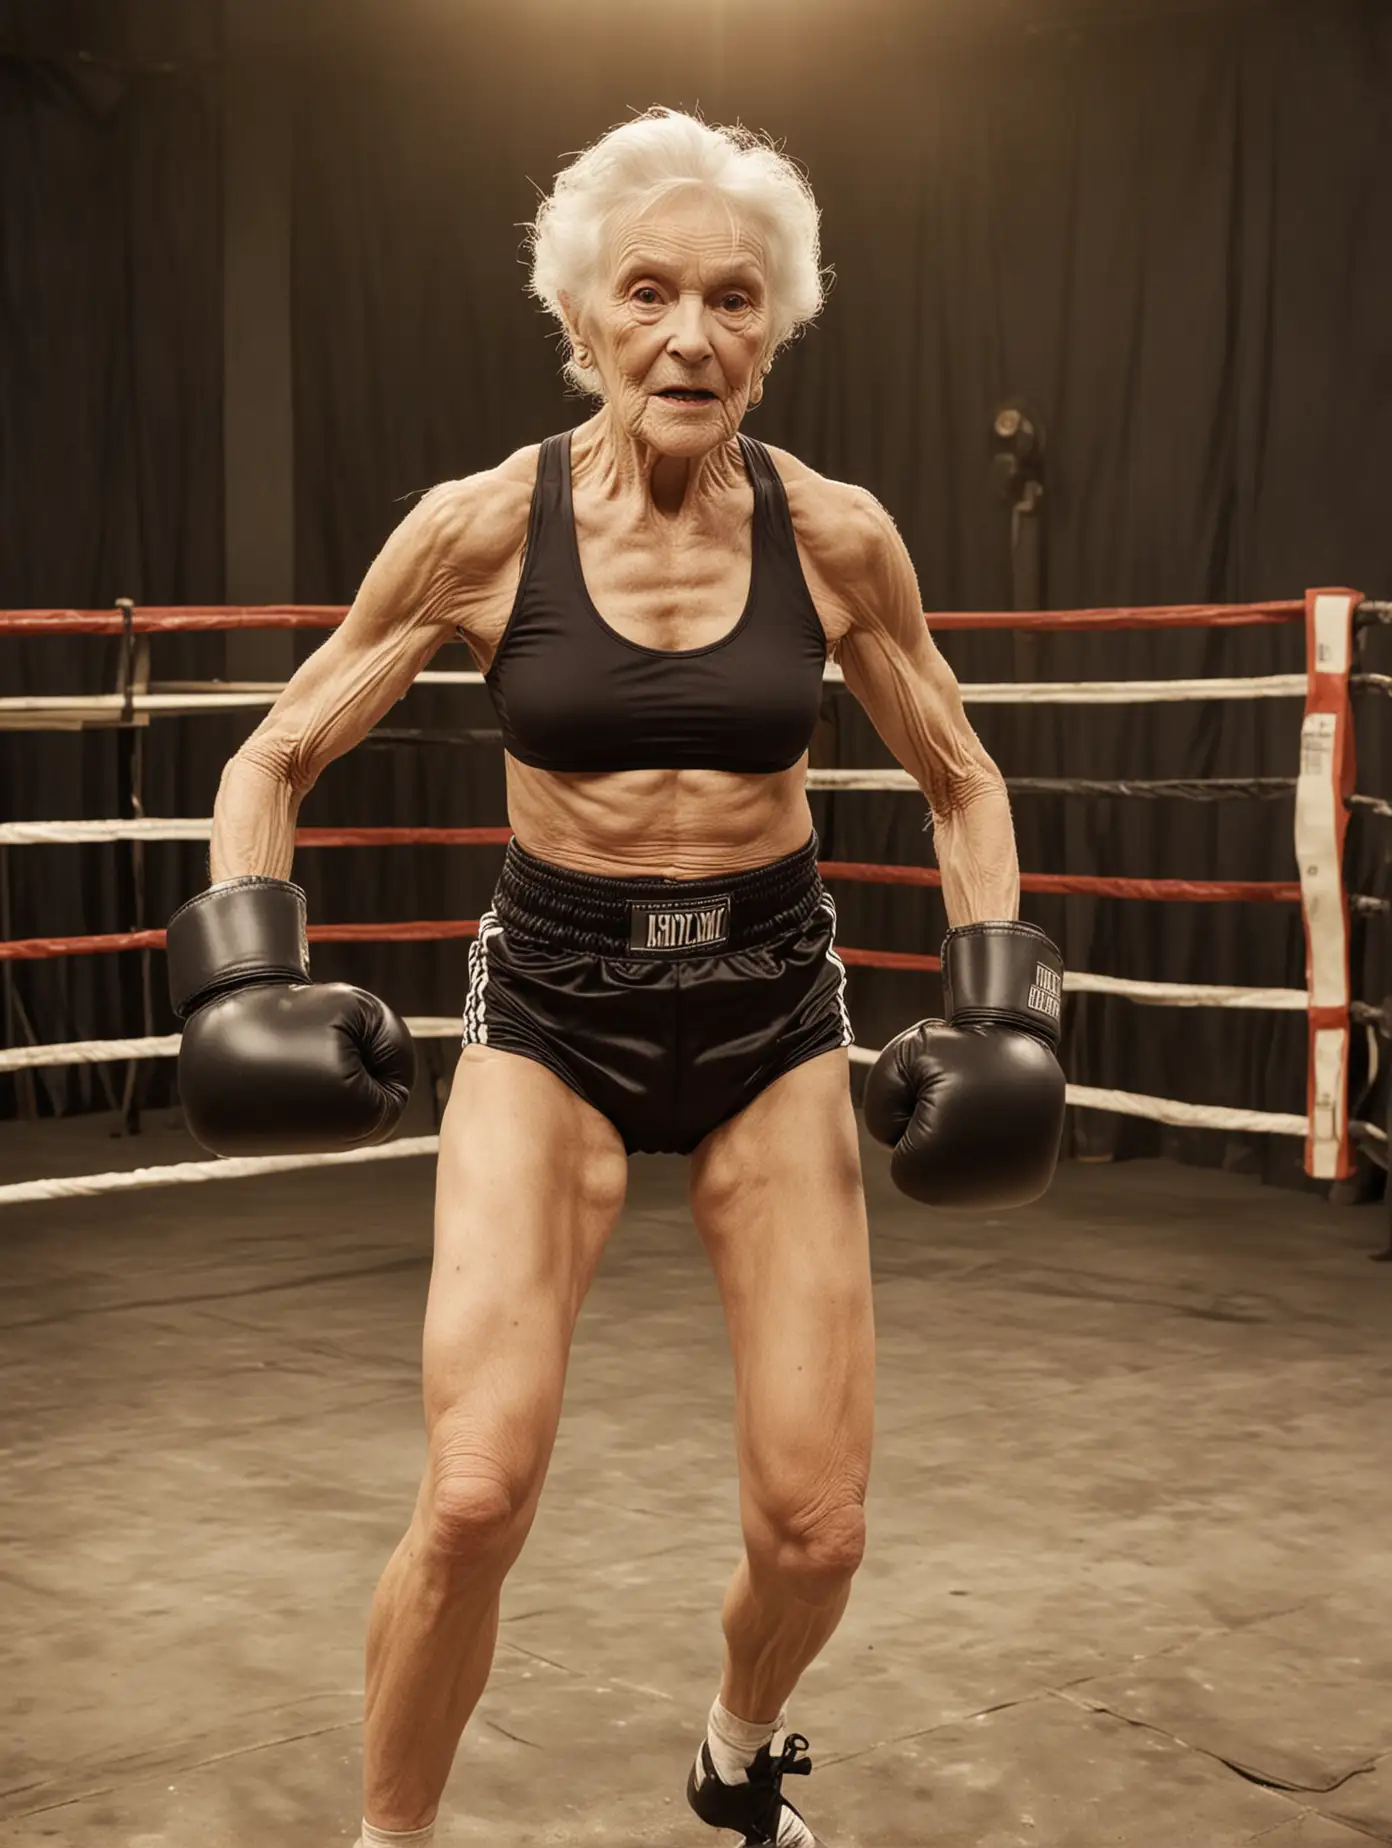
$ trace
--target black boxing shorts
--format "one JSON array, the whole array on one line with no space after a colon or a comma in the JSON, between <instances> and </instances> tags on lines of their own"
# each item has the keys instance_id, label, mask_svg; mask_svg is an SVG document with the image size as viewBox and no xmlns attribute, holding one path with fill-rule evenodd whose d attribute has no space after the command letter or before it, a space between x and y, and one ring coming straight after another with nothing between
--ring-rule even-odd
<instances>
[{"instance_id":1,"label":"black boxing shorts","mask_svg":"<svg viewBox=\"0 0 1392 1848\"><path fill-rule=\"evenodd\" d=\"M836 910L819 877L815 834L802 850L764 866L718 879L609 878L556 867L510 843L495 895L471 950L462 1044L492 1047L537 1060L615 1124L628 1152L689 1152L781 1075L814 1056L852 1044L844 967L834 950Z\"/></svg>"}]
</instances>

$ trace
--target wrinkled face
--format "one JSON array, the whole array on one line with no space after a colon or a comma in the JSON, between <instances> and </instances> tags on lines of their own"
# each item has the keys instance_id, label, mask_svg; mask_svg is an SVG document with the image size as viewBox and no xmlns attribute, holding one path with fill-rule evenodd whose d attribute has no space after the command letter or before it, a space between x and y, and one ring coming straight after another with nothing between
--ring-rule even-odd
<instances>
[{"instance_id":1,"label":"wrinkled face","mask_svg":"<svg viewBox=\"0 0 1392 1848\"><path fill-rule=\"evenodd\" d=\"M757 403L769 339L767 287L760 245L717 200L692 190L672 197L644 217L620 226L611 244L609 286L588 305L578 332L602 377L610 409L633 436L670 456L696 456L733 436L752 398Z\"/></svg>"}]
</instances>

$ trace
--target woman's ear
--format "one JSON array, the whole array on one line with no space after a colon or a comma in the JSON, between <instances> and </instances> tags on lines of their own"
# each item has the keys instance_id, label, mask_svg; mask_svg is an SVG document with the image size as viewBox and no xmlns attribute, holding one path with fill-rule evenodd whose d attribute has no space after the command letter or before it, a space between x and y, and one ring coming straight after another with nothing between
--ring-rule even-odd
<instances>
[{"instance_id":1,"label":"woman's ear","mask_svg":"<svg viewBox=\"0 0 1392 1848\"><path fill-rule=\"evenodd\" d=\"M579 328L575 305L570 297L563 290L558 297L563 311L566 334L574 363L587 370L593 363L593 355Z\"/></svg>"}]
</instances>

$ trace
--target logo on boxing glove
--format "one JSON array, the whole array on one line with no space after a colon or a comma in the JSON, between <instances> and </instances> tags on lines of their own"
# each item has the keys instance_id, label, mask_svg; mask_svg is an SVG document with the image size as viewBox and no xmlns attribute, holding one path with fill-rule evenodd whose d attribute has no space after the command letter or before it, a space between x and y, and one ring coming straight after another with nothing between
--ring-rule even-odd
<instances>
[{"instance_id":1,"label":"logo on boxing glove","mask_svg":"<svg viewBox=\"0 0 1392 1848\"><path fill-rule=\"evenodd\" d=\"M1029 990L1027 1005L1029 1009L1054 1022L1061 1021L1062 987L1062 977L1059 971L1040 963L1036 965L1035 979Z\"/></svg>"}]
</instances>

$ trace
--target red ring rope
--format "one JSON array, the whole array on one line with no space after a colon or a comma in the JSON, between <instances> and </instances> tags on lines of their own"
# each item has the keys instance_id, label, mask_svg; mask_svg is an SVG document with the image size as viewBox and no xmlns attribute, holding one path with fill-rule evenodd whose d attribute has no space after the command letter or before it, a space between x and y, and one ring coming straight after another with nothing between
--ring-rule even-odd
<instances>
[{"instance_id":1,"label":"red ring rope","mask_svg":"<svg viewBox=\"0 0 1392 1848\"><path fill-rule=\"evenodd\" d=\"M1165 901L1299 903L1299 883L1200 881L1071 875L1022 874L1020 884L1023 892L1052 895L1077 895ZM513 837L509 828L411 827L324 828L299 828L294 839L299 847L381 846L411 844L463 845L504 844ZM849 882L934 887L941 886L941 873L935 868L884 866L866 863L824 862L818 867L823 878Z\"/></svg>"},{"instance_id":2,"label":"red ring rope","mask_svg":"<svg viewBox=\"0 0 1392 1848\"><path fill-rule=\"evenodd\" d=\"M512 837L512 831L506 827L479 828L435 827L392 827L330 828L297 828L295 836L295 846L316 847L370 846L413 844L479 845L484 844L506 844Z\"/></svg>"},{"instance_id":3,"label":"red ring rope","mask_svg":"<svg viewBox=\"0 0 1392 1848\"><path fill-rule=\"evenodd\" d=\"M343 942L426 942L476 937L478 920L444 920L391 924L377 923L310 926L308 936L310 943ZM67 955L162 949L166 938L162 929L97 936L29 939L0 943L0 961L53 959ZM837 953L846 964L905 970L936 970L941 966L937 957L909 953L838 948Z\"/></svg>"},{"instance_id":4,"label":"red ring rope","mask_svg":"<svg viewBox=\"0 0 1392 1848\"><path fill-rule=\"evenodd\" d=\"M1083 895L1163 901L1300 902L1299 884L1135 879L1072 875L1022 874L1020 881L1023 892L1058 895ZM33 938L0 942L0 962L56 958L61 956L164 948L164 931L150 930L100 935ZM402 841L448 843L504 843L512 837L509 829L307 829L297 831L297 843L305 845L368 845ZM448 920L310 926L310 942L392 941L432 941L474 936L478 921ZM823 862L818 869L826 880L939 888L943 878L937 868L883 866L865 863ZM890 968L935 969L938 961L899 953L840 949L843 962Z\"/></svg>"},{"instance_id":5,"label":"red ring rope","mask_svg":"<svg viewBox=\"0 0 1392 1848\"><path fill-rule=\"evenodd\" d=\"M229 606L185 609L145 608L134 610L131 625L133 633L204 631L222 632L240 628L273 629L331 629L340 625L348 606L266 606L262 608ZM61 609L0 610L0 633L35 635L122 635L125 631L124 617L117 611Z\"/></svg>"},{"instance_id":6,"label":"red ring rope","mask_svg":"<svg viewBox=\"0 0 1392 1848\"><path fill-rule=\"evenodd\" d=\"M908 971L912 970L936 972L941 968L940 957L913 953L854 949L837 945L836 955L847 965Z\"/></svg>"},{"instance_id":7,"label":"red ring rope","mask_svg":"<svg viewBox=\"0 0 1392 1848\"><path fill-rule=\"evenodd\" d=\"M1021 874L1020 885L1022 892L1057 895L1078 895L1166 901L1219 902L1229 901L1299 903L1301 894L1298 882L1241 882L1034 874ZM942 873L936 868L882 866L859 863L824 862L819 869L824 878L864 883L940 887Z\"/></svg>"},{"instance_id":8,"label":"red ring rope","mask_svg":"<svg viewBox=\"0 0 1392 1848\"><path fill-rule=\"evenodd\" d=\"M927 612L927 618L933 630L1032 630L1065 631L1182 627L1231 627L1287 623L1304 619L1305 599L1242 605L1189 605L1166 607L1124 607L1065 611L959 612Z\"/></svg>"},{"instance_id":9,"label":"red ring rope","mask_svg":"<svg viewBox=\"0 0 1392 1848\"><path fill-rule=\"evenodd\" d=\"M1057 611L1003 612L924 612L934 630L1008 630L1062 631L1188 627L1252 626L1303 620L1306 605L1303 599L1241 605L1208 604ZM225 631L243 628L272 629L333 629L344 619L348 605L270 606L150 606L133 609L130 627L134 633ZM0 633L35 635L84 634L119 635L125 632L125 618L116 610L30 609L0 611Z\"/></svg>"},{"instance_id":10,"label":"red ring rope","mask_svg":"<svg viewBox=\"0 0 1392 1848\"><path fill-rule=\"evenodd\" d=\"M48 959L73 954L96 954L121 951L164 949L165 930L159 929L101 935L58 938L36 938L0 942L0 961ZM309 926L309 942L416 942L453 939L476 936L478 920L446 920Z\"/></svg>"},{"instance_id":11,"label":"red ring rope","mask_svg":"<svg viewBox=\"0 0 1392 1848\"><path fill-rule=\"evenodd\" d=\"M1025 891L1150 899L1212 901L1218 899L1299 902L1299 888L1272 884L1110 879L1023 874L1020 884ZM0 961L49 959L61 956L164 948L162 929L104 935L21 939L0 943ZM397 942L446 940L477 935L477 920L447 920L310 926L308 934L310 942ZM936 869L859 867L827 862L820 870L829 878L865 879L869 883L939 886L942 878ZM844 962L887 968L936 969L937 960L899 953L837 949Z\"/></svg>"}]
</instances>

